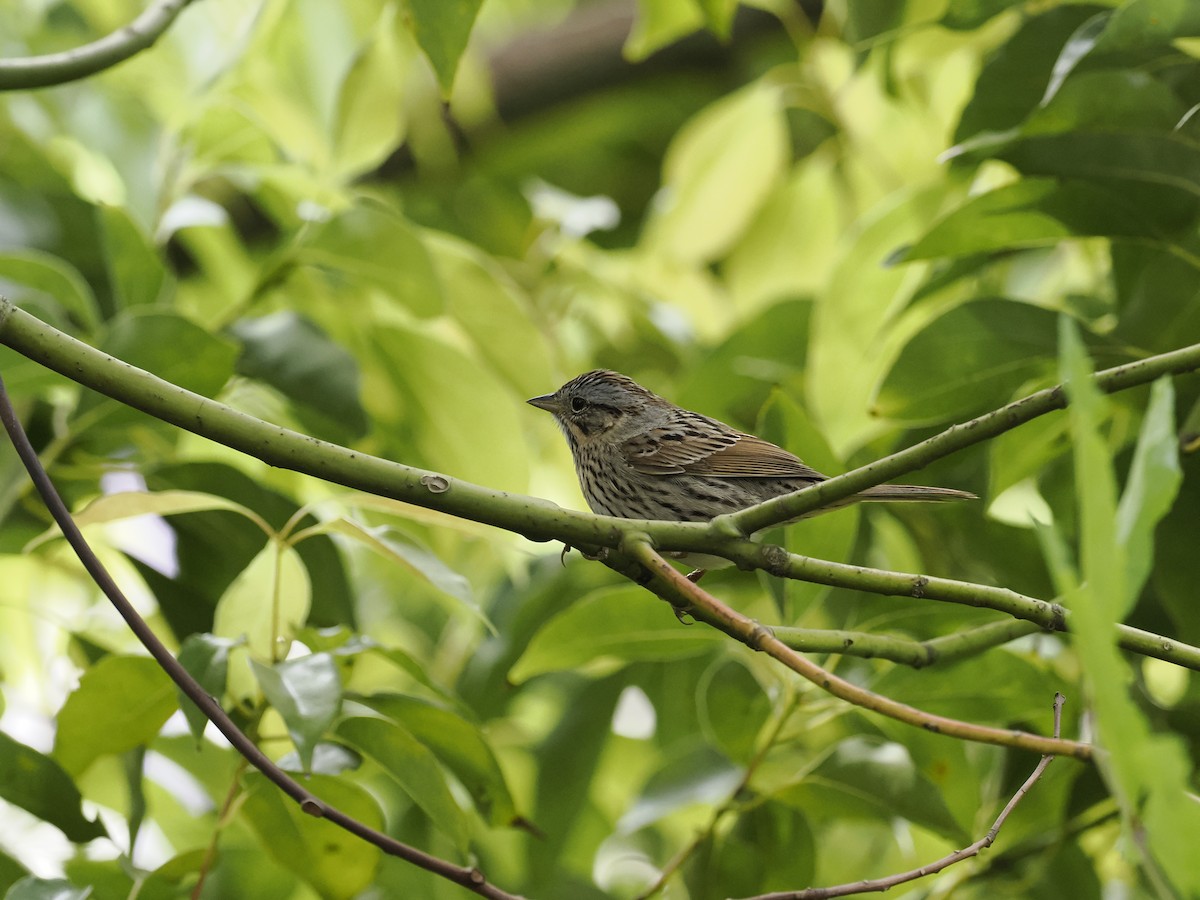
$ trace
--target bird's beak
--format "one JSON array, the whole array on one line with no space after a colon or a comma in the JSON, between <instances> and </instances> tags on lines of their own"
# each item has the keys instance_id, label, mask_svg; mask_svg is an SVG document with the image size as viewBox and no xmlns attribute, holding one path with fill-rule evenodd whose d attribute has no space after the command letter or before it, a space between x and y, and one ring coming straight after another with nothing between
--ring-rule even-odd
<instances>
[{"instance_id":1,"label":"bird's beak","mask_svg":"<svg viewBox=\"0 0 1200 900\"><path fill-rule=\"evenodd\" d=\"M559 402L556 394L548 394L528 399L527 403L540 409L555 413L559 410Z\"/></svg>"}]
</instances>

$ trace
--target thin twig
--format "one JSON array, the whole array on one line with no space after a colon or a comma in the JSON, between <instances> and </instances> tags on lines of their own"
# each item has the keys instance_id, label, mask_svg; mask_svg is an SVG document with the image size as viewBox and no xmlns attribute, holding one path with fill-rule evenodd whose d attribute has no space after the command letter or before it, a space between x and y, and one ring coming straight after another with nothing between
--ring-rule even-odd
<instances>
[{"instance_id":1,"label":"thin twig","mask_svg":"<svg viewBox=\"0 0 1200 900\"><path fill-rule=\"evenodd\" d=\"M489 883L476 867L460 867L397 840L364 824L318 798L280 768L242 732L220 706L176 659L137 612L87 543L65 504L42 465L15 412L3 381L0 376L0 419L45 504L87 572L113 605L143 645L179 688L225 736L241 756L295 801L306 814L325 819L391 854L485 897L501 900L514 900L514 896Z\"/></svg>"},{"instance_id":2,"label":"thin twig","mask_svg":"<svg viewBox=\"0 0 1200 900\"><path fill-rule=\"evenodd\" d=\"M793 693L777 716L769 732L747 764L737 784L727 793L726 798L714 811L706 827L701 830L663 866L654 882L636 896L635 900L646 900L663 890L672 876L695 852L698 847L714 833L721 819L735 808L742 794L749 788L751 780L777 742L785 724L797 707L797 696Z\"/></svg>"},{"instance_id":3,"label":"thin twig","mask_svg":"<svg viewBox=\"0 0 1200 900\"><path fill-rule=\"evenodd\" d=\"M1044 755L1031 774L1008 802L984 837L965 848L954 852L933 863L905 872L878 879L868 880L823 888L812 888L795 891L774 892L755 896L747 900L817 900L863 893L887 891L891 888L943 870L959 862L977 855L993 843L1005 821L1020 801L1040 778L1053 759L1054 755ZM1056 692L1054 700L1054 738L1060 737L1062 707L1066 697Z\"/></svg>"},{"instance_id":4,"label":"thin twig","mask_svg":"<svg viewBox=\"0 0 1200 900\"><path fill-rule=\"evenodd\" d=\"M1087 761L1092 760L1093 748L1085 743L1041 736L1022 731L993 728L935 715L873 692L839 677L814 663L779 640L770 630L734 610L692 582L659 555L646 535L635 536L627 541L624 552L642 564L655 580L651 587L679 608L684 608L697 618L719 629L756 650L760 650L832 695L858 706L925 730L969 741L1024 749L1044 754L1063 755Z\"/></svg>"},{"instance_id":5,"label":"thin twig","mask_svg":"<svg viewBox=\"0 0 1200 900\"><path fill-rule=\"evenodd\" d=\"M59 85L84 78L111 67L154 45L180 13L193 0L157 0L131 23L89 44L58 53L0 61L0 91L25 90Z\"/></svg>"}]
</instances>

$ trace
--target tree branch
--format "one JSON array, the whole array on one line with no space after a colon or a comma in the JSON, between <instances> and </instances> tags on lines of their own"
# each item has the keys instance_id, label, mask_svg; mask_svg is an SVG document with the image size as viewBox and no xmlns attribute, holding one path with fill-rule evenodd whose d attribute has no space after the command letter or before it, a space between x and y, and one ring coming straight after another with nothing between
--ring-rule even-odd
<instances>
[{"instance_id":1,"label":"tree branch","mask_svg":"<svg viewBox=\"0 0 1200 900\"><path fill-rule=\"evenodd\" d=\"M81 79L114 66L154 45L179 14L193 0L158 0L128 25L89 44L58 53L0 61L0 91L25 90L58 85Z\"/></svg>"},{"instance_id":2,"label":"tree branch","mask_svg":"<svg viewBox=\"0 0 1200 900\"><path fill-rule=\"evenodd\" d=\"M789 647L768 629L732 609L688 579L658 554L646 534L633 534L624 544L623 553L639 562L653 577L652 589L678 608L687 608L693 615L744 643L753 650L760 650L832 695L860 707L925 730L965 740L1029 750L1043 754L1066 755L1082 760L1091 761L1094 748L1084 743L1040 736L1021 731L991 728L931 714L867 690L827 671Z\"/></svg>"},{"instance_id":3,"label":"tree branch","mask_svg":"<svg viewBox=\"0 0 1200 900\"><path fill-rule=\"evenodd\" d=\"M210 696L163 644L125 596L88 544L42 465L15 412L3 381L0 376L0 419L45 504L87 572L113 605L145 648L183 693L192 701L229 741L238 753L297 803L306 814L325 819L388 853L455 883L481 896L501 900L515 900L514 896L489 883L477 868L460 867L397 840L364 824L318 798L280 768L241 731L214 698Z\"/></svg>"},{"instance_id":4,"label":"tree branch","mask_svg":"<svg viewBox=\"0 0 1200 900\"><path fill-rule=\"evenodd\" d=\"M904 637L838 629L814 629L785 626L772 627L772 633L785 645L797 651L831 653L866 658L880 658L917 668L947 663L971 656L1013 640L1042 630L1037 624L1021 620L1001 620L960 632L922 641Z\"/></svg>"},{"instance_id":5,"label":"tree branch","mask_svg":"<svg viewBox=\"0 0 1200 900\"><path fill-rule=\"evenodd\" d=\"M912 472L962 449L995 437L1044 414L1065 408L1068 400L1062 384L1032 394L964 423L957 424L920 443L846 473L801 490L713 520L714 527L738 534L747 535L790 520L842 499ZM1095 373L1095 384L1107 394L1155 381L1160 376L1194 371L1200 367L1200 343Z\"/></svg>"},{"instance_id":6,"label":"tree branch","mask_svg":"<svg viewBox=\"0 0 1200 900\"><path fill-rule=\"evenodd\" d=\"M442 474L375 457L265 422L167 382L62 333L0 296L0 342L68 378L145 413L278 467L307 474L333 483L508 530L534 541L556 540L580 548L619 547L627 534L646 533L660 550L701 552L728 558L744 568L760 568L777 575L896 596L924 597L1000 610L1055 631L1065 629L1062 607L1000 588L926 576L895 573L787 554L782 548L749 542L725 515L709 523L662 522L617 518L564 509L549 501L493 490ZM919 467L930 459L913 460L910 452L924 447L938 457L997 434L995 422L1007 411L1048 393L1044 391L974 421L993 420L990 430L973 431L971 423L956 426L916 446L820 485L737 513L741 516L837 483L843 486L874 472L863 488ZM1167 372L1188 372L1200 367L1200 344L1098 373L1107 391L1144 384ZM1123 648L1200 670L1200 648L1118 624L1118 642ZM1049 406L1032 415L1027 410L1012 415L1010 428L1060 406Z\"/></svg>"}]
</instances>

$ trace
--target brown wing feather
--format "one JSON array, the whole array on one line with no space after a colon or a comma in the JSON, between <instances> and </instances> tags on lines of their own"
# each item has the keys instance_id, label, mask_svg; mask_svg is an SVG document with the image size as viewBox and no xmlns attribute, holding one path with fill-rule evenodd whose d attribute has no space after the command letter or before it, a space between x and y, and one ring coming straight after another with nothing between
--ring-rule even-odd
<instances>
[{"instance_id":1,"label":"brown wing feather","mask_svg":"<svg viewBox=\"0 0 1200 900\"><path fill-rule=\"evenodd\" d=\"M633 469L641 473L655 475L689 474L727 478L757 477L768 478L797 478L819 480L825 478L790 453L767 441L735 430L707 417L696 416L686 420L678 427L660 427L633 438L622 445L621 451Z\"/></svg>"}]
</instances>

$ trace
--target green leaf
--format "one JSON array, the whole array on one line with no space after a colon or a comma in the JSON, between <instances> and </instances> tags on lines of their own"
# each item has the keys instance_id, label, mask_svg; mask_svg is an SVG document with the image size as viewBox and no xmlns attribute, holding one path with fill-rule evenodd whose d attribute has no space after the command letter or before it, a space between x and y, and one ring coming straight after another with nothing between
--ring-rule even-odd
<instances>
[{"instance_id":1,"label":"green leaf","mask_svg":"<svg viewBox=\"0 0 1200 900\"><path fill-rule=\"evenodd\" d=\"M668 605L638 587L600 588L548 620L536 634L508 674L513 682L520 683L536 675L559 670L595 666L608 669L637 660L670 661L706 652L722 639L713 629L681 626Z\"/></svg>"},{"instance_id":2,"label":"green leaf","mask_svg":"<svg viewBox=\"0 0 1200 900\"><path fill-rule=\"evenodd\" d=\"M76 843L84 843L107 834L99 820L88 820L81 809L82 796L69 774L54 760L0 732L0 798L58 827L68 839Z\"/></svg>"},{"instance_id":3,"label":"green leaf","mask_svg":"<svg viewBox=\"0 0 1200 900\"><path fill-rule=\"evenodd\" d=\"M245 517L270 534L271 528L252 510L226 498L201 492L177 490L158 491L126 491L103 495L96 498L74 516L75 522L81 529L89 526L125 520L143 515L166 516L212 510L227 510ZM61 529L55 524L25 546L28 552L51 540L62 536Z\"/></svg>"},{"instance_id":4,"label":"green leaf","mask_svg":"<svg viewBox=\"0 0 1200 900\"><path fill-rule=\"evenodd\" d=\"M1114 9L1093 51L1097 54L1126 54L1151 48L1169 49L1170 43L1178 38L1200 36L1200 8L1186 0L1129 0Z\"/></svg>"},{"instance_id":5,"label":"green leaf","mask_svg":"<svg viewBox=\"0 0 1200 900\"><path fill-rule=\"evenodd\" d=\"M1005 186L973 198L936 224L902 255L904 261L968 255L1057 244L1065 238L1100 235L1115 237L1141 238L1158 232L1157 224L1145 216L1136 201L1129 201L1120 192L1086 183L1033 178Z\"/></svg>"},{"instance_id":6,"label":"green leaf","mask_svg":"<svg viewBox=\"0 0 1200 900\"><path fill-rule=\"evenodd\" d=\"M1186 111L1178 97L1168 85L1137 70L1104 70L1075 74L1051 99L1033 111L1020 130L1023 135L1085 131L1133 132L1138 131L1168 132L1174 129Z\"/></svg>"},{"instance_id":7,"label":"green leaf","mask_svg":"<svg viewBox=\"0 0 1200 900\"><path fill-rule=\"evenodd\" d=\"M522 436L534 411L496 379L488 367L431 331L397 326L375 328L374 351L386 377L392 381L396 396L369 395L365 398L373 419L395 436L411 463L503 490L523 491L528 481L528 452ZM482 438L482 442L465 438L470 434Z\"/></svg>"},{"instance_id":8,"label":"green leaf","mask_svg":"<svg viewBox=\"0 0 1200 900\"><path fill-rule=\"evenodd\" d=\"M15 883L5 895L5 900L88 900L92 895L92 887L78 887L63 879L42 879L31 875Z\"/></svg>"},{"instance_id":9,"label":"green leaf","mask_svg":"<svg viewBox=\"0 0 1200 900\"><path fill-rule=\"evenodd\" d=\"M306 622L311 602L311 587L307 571L295 549L271 539L235 579L218 601L213 624L213 635L246 643L232 651L234 663L229 672L229 691L239 700L255 695L254 680L242 661L248 656L261 660L272 660L282 642L286 642Z\"/></svg>"},{"instance_id":10,"label":"green leaf","mask_svg":"<svg viewBox=\"0 0 1200 900\"><path fill-rule=\"evenodd\" d=\"M872 411L880 417L918 424L960 418L1007 402L1018 387L1050 369L1054 355L1056 314L1036 306L1004 299L979 299L953 307L916 334L905 346L876 391Z\"/></svg>"},{"instance_id":11,"label":"green leaf","mask_svg":"<svg viewBox=\"0 0 1200 900\"><path fill-rule=\"evenodd\" d=\"M371 528L351 519L339 517L325 521L307 533L312 534L325 533L342 535L403 566L423 579L442 593L455 599L495 630L479 606L469 581L460 573L453 570L428 549L411 540L395 529L385 526Z\"/></svg>"},{"instance_id":12,"label":"green leaf","mask_svg":"<svg viewBox=\"0 0 1200 900\"><path fill-rule=\"evenodd\" d=\"M715 835L709 834L686 864L685 875L692 897L747 896L779 891L785 893L796 891L796 886L812 884L816 873L817 841L806 815L798 810L776 803L754 805L739 811L732 827Z\"/></svg>"},{"instance_id":13,"label":"green leaf","mask_svg":"<svg viewBox=\"0 0 1200 900\"><path fill-rule=\"evenodd\" d=\"M108 268L109 282L119 307L124 308L155 303L161 296L168 283L168 274L158 250L125 209L115 206L99 206L98 211L99 224L105 251L104 259Z\"/></svg>"},{"instance_id":14,"label":"green leaf","mask_svg":"<svg viewBox=\"0 0 1200 900\"><path fill-rule=\"evenodd\" d=\"M514 801L493 751L479 728L449 709L415 697L392 693L385 693L356 698L361 702L399 724L434 753L467 789L480 812L495 826L511 825L517 817Z\"/></svg>"},{"instance_id":15,"label":"green leaf","mask_svg":"<svg viewBox=\"0 0 1200 900\"><path fill-rule=\"evenodd\" d=\"M806 411L782 391L774 391L764 407L755 433L793 452L816 470L830 476L839 474L844 468ZM769 542L780 542L788 551L837 562L848 560L858 534L862 511L856 506L828 515L821 515L787 525L782 531L769 531L763 539ZM829 587L812 583L769 577L764 574L759 580L775 595L785 621L792 622L804 613L810 604L829 593Z\"/></svg>"},{"instance_id":16,"label":"green leaf","mask_svg":"<svg viewBox=\"0 0 1200 900\"><path fill-rule=\"evenodd\" d=\"M968 843L972 839L956 821L945 804L938 789L918 770L903 745L864 737L850 737L840 742L824 760L798 784L781 792L777 799L799 809L821 809L826 815L838 818L859 818L886 821L897 815L960 844Z\"/></svg>"},{"instance_id":17,"label":"green leaf","mask_svg":"<svg viewBox=\"0 0 1200 900\"><path fill-rule=\"evenodd\" d=\"M53 756L70 775L79 775L100 756L121 753L147 743L155 736L177 706L174 685L154 660L148 657L111 655L103 658L84 673L77 688L69 695L58 715Z\"/></svg>"},{"instance_id":18,"label":"green leaf","mask_svg":"<svg viewBox=\"0 0 1200 900\"><path fill-rule=\"evenodd\" d=\"M372 759L392 777L445 835L452 839L460 852L465 852L468 838L467 819L451 795L446 779L433 753L407 730L394 722L372 717L351 717L340 722L336 729L338 736L364 755Z\"/></svg>"},{"instance_id":19,"label":"green leaf","mask_svg":"<svg viewBox=\"0 0 1200 900\"><path fill-rule=\"evenodd\" d=\"M389 207L377 203L362 202L324 223L298 253L299 262L314 265L338 279L349 279L354 284L379 290L398 301L415 314L424 317L437 315L444 307L443 293L425 246L409 223Z\"/></svg>"},{"instance_id":20,"label":"green leaf","mask_svg":"<svg viewBox=\"0 0 1200 900\"><path fill-rule=\"evenodd\" d=\"M1054 679L1031 662L1011 652L994 650L980 657L922 670L899 666L893 667L873 682L872 690L934 714L1003 726L1024 723L1049 735L1052 725L1047 697L1052 697L1055 689Z\"/></svg>"},{"instance_id":21,"label":"green leaf","mask_svg":"<svg viewBox=\"0 0 1200 900\"><path fill-rule=\"evenodd\" d=\"M545 335L537 326L536 313L529 299L495 261L467 243L442 234L430 233L425 236L439 280L444 287L449 310L458 324L469 336L478 354L484 359L524 397L543 393L553 381L551 364L552 352Z\"/></svg>"},{"instance_id":22,"label":"green leaf","mask_svg":"<svg viewBox=\"0 0 1200 900\"><path fill-rule=\"evenodd\" d=\"M220 698L225 694L229 652L235 644L230 640L203 633L194 633L186 637L177 656L180 663L210 696ZM200 741L209 720L194 703L179 690L178 695L179 702L193 736Z\"/></svg>"},{"instance_id":23,"label":"green leaf","mask_svg":"<svg viewBox=\"0 0 1200 900\"><path fill-rule=\"evenodd\" d=\"M460 58L466 48L482 0L408 0L412 28L417 41L433 66L444 95L448 96L453 85Z\"/></svg>"},{"instance_id":24,"label":"green leaf","mask_svg":"<svg viewBox=\"0 0 1200 900\"><path fill-rule=\"evenodd\" d=\"M1026 175L1093 179L1115 179L1117 189L1129 190L1159 188L1181 193L1191 203L1200 195L1200 144L1179 134L1133 134L1070 132L1065 134L1031 135L1014 142L996 154Z\"/></svg>"},{"instance_id":25,"label":"green leaf","mask_svg":"<svg viewBox=\"0 0 1200 900\"><path fill-rule=\"evenodd\" d=\"M662 192L647 224L646 247L684 265L704 264L722 256L738 239L783 177L789 154L789 143L777 88L759 83L705 109L679 132L665 158Z\"/></svg>"},{"instance_id":26,"label":"green leaf","mask_svg":"<svg viewBox=\"0 0 1200 900\"><path fill-rule=\"evenodd\" d=\"M1200 894L1200 872L1194 864L1193 834L1200 833L1200 804L1178 801L1189 788L1191 766L1184 746L1174 735L1154 734L1128 693L1129 667L1114 647L1113 624L1133 603L1128 576L1140 573L1144 560L1132 560L1118 530L1116 491L1107 446L1099 430L1106 414L1106 403L1091 378L1089 361L1073 325L1064 317L1061 330L1061 368L1069 399L1068 414L1072 430L1079 509L1082 566L1078 582L1070 586L1064 600L1072 611L1073 646L1083 666L1100 742L1107 752L1098 761L1128 828L1144 829L1144 839L1137 844L1148 866L1156 866L1178 895ZM1169 409L1170 395L1160 388L1154 414L1148 418L1145 456L1152 456ZM1149 531L1154 522L1130 513L1123 520ZM1137 538L1138 553L1146 553L1149 535ZM1140 499L1141 491L1131 494L1130 506ZM1170 480L1169 474L1148 477Z\"/></svg>"},{"instance_id":27,"label":"green leaf","mask_svg":"<svg viewBox=\"0 0 1200 900\"><path fill-rule=\"evenodd\" d=\"M246 791L240 811L273 859L308 883L321 897L333 900L353 900L374 881L381 856L380 849L327 820L303 813L299 806L255 770L244 775ZM305 787L322 800L369 827L379 830L384 829L384 817L378 803L367 790L342 777L315 774L306 778Z\"/></svg>"},{"instance_id":28,"label":"green leaf","mask_svg":"<svg viewBox=\"0 0 1200 900\"><path fill-rule=\"evenodd\" d=\"M368 422L360 401L360 371L356 360L313 322L292 311L283 311L263 317L239 320L230 326L230 331L243 345L237 364L238 373L268 383L290 400L308 431L329 434L330 439L344 443L362 437L368 429Z\"/></svg>"},{"instance_id":29,"label":"green leaf","mask_svg":"<svg viewBox=\"0 0 1200 900\"><path fill-rule=\"evenodd\" d=\"M944 27L956 30L973 30L1011 7L1023 5L1024 0L950 0L940 23Z\"/></svg>"},{"instance_id":30,"label":"green leaf","mask_svg":"<svg viewBox=\"0 0 1200 900\"><path fill-rule=\"evenodd\" d=\"M637 0L638 14L622 51L627 60L634 63L642 61L660 49L693 32L705 24L705 14L696 0Z\"/></svg>"},{"instance_id":31,"label":"green leaf","mask_svg":"<svg viewBox=\"0 0 1200 900\"><path fill-rule=\"evenodd\" d=\"M1111 18L1111 13L1106 12L1097 14L1080 25L1064 45L1054 65L1046 92L1043 98L1043 103L1053 98L1066 79L1078 64L1093 50Z\"/></svg>"},{"instance_id":32,"label":"green leaf","mask_svg":"<svg viewBox=\"0 0 1200 900\"><path fill-rule=\"evenodd\" d=\"M771 716L772 704L763 687L745 664L736 658L724 657L716 659L705 671L696 689L699 720L709 742L718 748L734 762L748 763L757 748L759 732Z\"/></svg>"},{"instance_id":33,"label":"green leaf","mask_svg":"<svg viewBox=\"0 0 1200 900\"><path fill-rule=\"evenodd\" d=\"M403 100L405 80L400 50L395 36L393 7L387 5L366 45L360 49L343 81L339 92L336 116L336 145L334 153L337 169L343 177L355 176L378 166L403 141L405 130Z\"/></svg>"},{"instance_id":34,"label":"green leaf","mask_svg":"<svg viewBox=\"0 0 1200 900\"><path fill-rule=\"evenodd\" d=\"M743 770L705 745L687 742L687 747L669 757L646 781L635 803L622 816L617 825L619 832L630 833L640 830L678 811L697 805L708 807L719 805L730 797L743 778Z\"/></svg>"},{"instance_id":35,"label":"green leaf","mask_svg":"<svg viewBox=\"0 0 1200 900\"><path fill-rule=\"evenodd\" d=\"M1122 494L1116 513L1117 540L1124 545L1126 554L1126 589L1131 597L1138 596L1153 566L1153 544L1156 525L1171 509L1182 480L1174 420L1174 390L1169 376L1165 376L1154 383L1131 465L1125 490Z\"/></svg>"},{"instance_id":36,"label":"green leaf","mask_svg":"<svg viewBox=\"0 0 1200 900\"><path fill-rule=\"evenodd\" d=\"M956 144L982 133L998 133L1018 126L1041 101L1051 74L1064 45L1081 25L1107 8L1093 4L1067 4L1025 18L1012 36L990 56L976 80L973 95L963 111L953 139Z\"/></svg>"},{"instance_id":37,"label":"green leaf","mask_svg":"<svg viewBox=\"0 0 1200 900\"><path fill-rule=\"evenodd\" d=\"M341 707L342 687L338 667L332 656L325 653L314 653L307 656L266 666L252 659L251 664L256 678L265 698L283 719L306 772L311 768L313 749L334 721Z\"/></svg>"},{"instance_id":38,"label":"green leaf","mask_svg":"<svg viewBox=\"0 0 1200 900\"><path fill-rule=\"evenodd\" d=\"M711 32L722 40L728 40L731 35L734 18L739 4L739 0L698 0L700 6L704 13L706 25Z\"/></svg>"},{"instance_id":39,"label":"green leaf","mask_svg":"<svg viewBox=\"0 0 1200 900\"><path fill-rule=\"evenodd\" d=\"M0 254L0 289L10 301L50 321L69 314L79 326L91 331L99 326L98 304L90 286L77 269L65 261L47 253L31 249L14 250ZM63 321L61 327L68 327L70 323Z\"/></svg>"},{"instance_id":40,"label":"green leaf","mask_svg":"<svg viewBox=\"0 0 1200 900\"><path fill-rule=\"evenodd\" d=\"M180 315L147 307L138 307L122 312L109 321L100 349L129 365L144 369L173 384L207 397L214 397L232 376L237 351L232 342L214 335ZM140 424L148 421L145 415L92 392L85 392L80 401L77 416L102 404L115 411L107 414L105 423L112 432L124 435L126 422L135 421Z\"/></svg>"}]
</instances>

